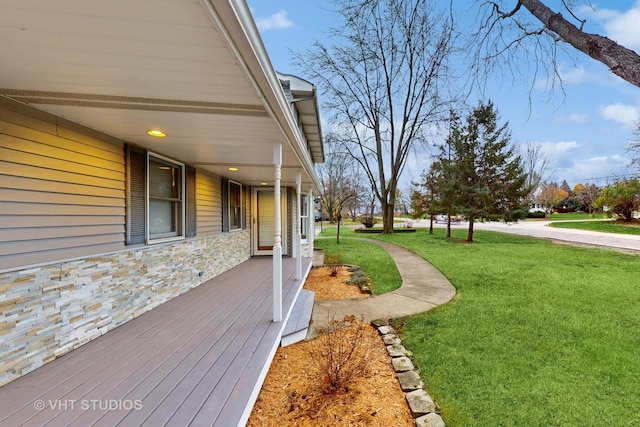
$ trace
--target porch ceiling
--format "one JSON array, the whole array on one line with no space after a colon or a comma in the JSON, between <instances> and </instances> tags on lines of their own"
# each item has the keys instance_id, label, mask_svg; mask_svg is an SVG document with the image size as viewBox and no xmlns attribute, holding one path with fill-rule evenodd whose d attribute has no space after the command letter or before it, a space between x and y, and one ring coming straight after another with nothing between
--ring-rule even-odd
<instances>
[{"instance_id":1,"label":"porch ceiling","mask_svg":"<svg viewBox=\"0 0 640 427\"><path fill-rule=\"evenodd\" d=\"M297 171L302 171L303 186L317 186L312 160L305 143L296 132L293 118L244 0L63 0L52 2L36 0L4 0L0 17L0 36L5 43L0 44L0 94L126 141L249 184L273 183L273 143L283 143L283 185L294 185ZM160 129L168 135L164 138L152 138L145 133L151 129ZM238 171L230 172L228 167L237 167Z\"/></svg>"}]
</instances>

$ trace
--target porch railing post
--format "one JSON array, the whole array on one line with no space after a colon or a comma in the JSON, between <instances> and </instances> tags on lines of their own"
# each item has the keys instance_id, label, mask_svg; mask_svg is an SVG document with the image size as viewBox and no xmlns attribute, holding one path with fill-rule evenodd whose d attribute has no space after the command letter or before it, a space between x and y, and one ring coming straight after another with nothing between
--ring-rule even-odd
<instances>
[{"instance_id":1,"label":"porch railing post","mask_svg":"<svg viewBox=\"0 0 640 427\"><path fill-rule=\"evenodd\" d=\"M313 258L314 243L315 237L315 203L313 200L313 190L309 188L307 197L308 205L308 229L307 233L308 245L308 251L307 255L309 258Z\"/></svg>"},{"instance_id":2,"label":"porch railing post","mask_svg":"<svg viewBox=\"0 0 640 427\"><path fill-rule=\"evenodd\" d=\"M296 223L294 244L295 248L294 250L294 254L296 261L296 280L302 280L302 251L301 220L302 205L301 202L301 172L298 172L296 176L296 219L295 217Z\"/></svg>"},{"instance_id":3,"label":"porch railing post","mask_svg":"<svg viewBox=\"0 0 640 427\"><path fill-rule=\"evenodd\" d=\"M282 255L281 232L281 187L280 189L281 181L282 144L276 144L273 151L274 165L274 233L273 256L273 321L278 322L282 321L282 307L283 303L282 298Z\"/></svg>"}]
</instances>

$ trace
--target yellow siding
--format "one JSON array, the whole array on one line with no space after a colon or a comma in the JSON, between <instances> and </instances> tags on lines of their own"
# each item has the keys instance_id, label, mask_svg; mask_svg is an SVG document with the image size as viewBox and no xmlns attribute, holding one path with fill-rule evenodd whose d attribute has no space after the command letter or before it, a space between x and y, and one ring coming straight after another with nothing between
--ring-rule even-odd
<instances>
[{"instance_id":1,"label":"yellow siding","mask_svg":"<svg viewBox=\"0 0 640 427\"><path fill-rule=\"evenodd\" d=\"M3 100L0 104L0 269L4 269L97 253L107 252L124 248L125 217L125 161L122 143L111 138L39 111Z\"/></svg>"},{"instance_id":2,"label":"yellow siding","mask_svg":"<svg viewBox=\"0 0 640 427\"><path fill-rule=\"evenodd\" d=\"M197 216L197 236L210 236L222 233L222 200L221 177L199 169L196 172L196 194Z\"/></svg>"}]
</instances>

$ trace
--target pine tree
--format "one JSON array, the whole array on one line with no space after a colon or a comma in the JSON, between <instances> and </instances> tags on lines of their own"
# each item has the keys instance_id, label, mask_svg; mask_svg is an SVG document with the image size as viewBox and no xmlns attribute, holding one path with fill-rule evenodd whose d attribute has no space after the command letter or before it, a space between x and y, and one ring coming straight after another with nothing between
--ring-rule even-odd
<instances>
[{"instance_id":1,"label":"pine tree","mask_svg":"<svg viewBox=\"0 0 640 427\"><path fill-rule=\"evenodd\" d=\"M526 177L520 157L515 154L515 150L511 142L511 136L506 123L500 126L498 122L498 115L491 101L486 104L481 103L467 117L464 126L454 123L447 142L447 149L450 149L450 157L444 162L448 170L444 175L449 175L454 189L452 204L459 212L464 214L469 222L467 241L472 243L474 221L484 216L500 215L507 220L513 219L522 209L528 189L525 183Z\"/></svg>"}]
</instances>

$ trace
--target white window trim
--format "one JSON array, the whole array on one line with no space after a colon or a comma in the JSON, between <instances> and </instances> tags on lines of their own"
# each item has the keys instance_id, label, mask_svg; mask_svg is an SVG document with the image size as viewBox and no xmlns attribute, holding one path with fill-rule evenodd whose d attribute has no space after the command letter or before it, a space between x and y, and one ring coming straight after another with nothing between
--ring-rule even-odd
<instances>
[{"instance_id":1,"label":"white window trim","mask_svg":"<svg viewBox=\"0 0 640 427\"><path fill-rule=\"evenodd\" d=\"M308 195L304 193L299 194L300 206L299 205L300 212L300 216L301 238L301 243L308 243L309 241L308 237L310 232L309 213L309 204ZM306 218L307 226L306 234L303 235L307 237L302 237L303 233L302 224L304 218ZM302 215L305 210L307 211L307 215ZM303 199L306 199L306 202L302 202Z\"/></svg>"},{"instance_id":2,"label":"white window trim","mask_svg":"<svg viewBox=\"0 0 640 427\"><path fill-rule=\"evenodd\" d=\"M172 159L147 150L146 163L146 200L145 207L146 225L145 229L146 234L145 238L148 245L153 244L175 241L185 239L186 231L186 169L185 164ZM180 168L181 181L180 196L180 208L181 214L176 236L153 238L150 234L150 178L150 158L154 158L174 165Z\"/></svg>"}]
</instances>

